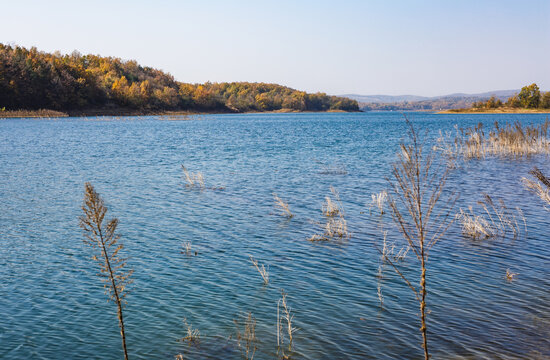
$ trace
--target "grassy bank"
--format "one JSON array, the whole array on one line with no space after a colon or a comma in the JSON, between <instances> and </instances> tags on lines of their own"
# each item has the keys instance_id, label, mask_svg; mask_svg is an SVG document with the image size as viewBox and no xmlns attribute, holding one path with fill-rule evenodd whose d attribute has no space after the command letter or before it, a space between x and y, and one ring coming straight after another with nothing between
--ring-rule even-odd
<instances>
[{"instance_id":1,"label":"grassy bank","mask_svg":"<svg viewBox=\"0 0 550 360\"><path fill-rule=\"evenodd\" d=\"M60 117L66 117L70 116L67 113L53 110L43 109L38 110L8 110L0 111L0 118L39 118Z\"/></svg>"}]
</instances>

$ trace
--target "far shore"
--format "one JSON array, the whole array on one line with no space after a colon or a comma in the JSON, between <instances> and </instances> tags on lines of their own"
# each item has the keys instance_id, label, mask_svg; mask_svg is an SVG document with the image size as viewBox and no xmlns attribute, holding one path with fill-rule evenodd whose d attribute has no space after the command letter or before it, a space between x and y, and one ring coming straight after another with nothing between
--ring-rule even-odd
<instances>
[{"instance_id":1,"label":"far shore","mask_svg":"<svg viewBox=\"0 0 550 360\"><path fill-rule=\"evenodd\" d=\"M440 111L435 114L529 114L550 113L550 109L533 109L511 108L497 108L493 109L452 109Z\"/></svg>"},{"instance_id":2,"label":"far shore","mask_svg":"<svg viewBox=\"0 0 550 360\"><path fill-rule=\"evenodd\" d=\"M283 109L271 111L231 112L232 111L218 112L177 111L143 111L118 108L114 109L96 109L77 111L59 111L43 109L39 110L10 110L0 111L0 118L53 118L76 117L126 116L182 116L203 115L226 114L255 114L290 113L316 113L311 111L301 111L289 109ZM349 111L341 110L328 110L319 112L334 113L345 113Z\"/></svg>"}]
</instances>

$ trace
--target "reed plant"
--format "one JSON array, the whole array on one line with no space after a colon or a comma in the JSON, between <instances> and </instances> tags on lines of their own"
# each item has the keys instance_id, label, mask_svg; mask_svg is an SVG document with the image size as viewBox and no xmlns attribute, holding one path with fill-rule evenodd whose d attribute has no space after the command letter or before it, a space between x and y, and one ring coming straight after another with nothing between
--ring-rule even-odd
<instances>
[{"instance_id":1,"label":"reed plant","mask_svg":"<svg viewBox=\"0 0 550 360\"><path fill-rule=\"evenodd\" d=\"M184 242L182 245L182 249L181 253L187 255L191 255L192 251L192 243L190 242Z\"/></svg>"},{"instance_id":2,"label":"reed plant","mask_svg":"<svg viewBox=\"0 0 550 360\"><path fill-rule=\"evenodd\" d=\"M418 266L420 274L418 287L413 284L397 262L387 252L377 247L385 262L389 264L412 291L419 305L422 340L422 345L425 360L429 359L428 335L426 318L427 314L426 308L428 291L427 278L429 253L431 249L445 233L453 220L450 214L457 198L451 193L444 191L449 169L436 155L434 151L425 151L412 124L406 119L408 127L409 142L401 144L397 162L392 167L392 175L388 180L390 191L388 195L388 201L394 222L403 236L405 243L418 261Z\"/></svg>"},{"instance_id":3,"label":"reed plant","mask_svg":"<svg viewBox=\"0 0 550 360\"><path fill-rule=\"evenodd\" d=\"M201 190L205 189L205 185L204 178L203 174L200 172L196 172L192 173L188 171L186 167L183 165L181 165L183 171L184 177L185 182L186 182L185 186L189 188L197 188Z\"/></svg>"},{"instance_id":4,"label":"reed plant","mask_svg":"<svg viewBox=\"0 0 550 360\"><path fill-rule=\"evenodd\" d=\"M108 210L103 200L88 181L85 185L84 199L82 207L84 214L79 217L79 225L84 231L84 242L92 248L94 252L92 258L97 261L100 267L100 276L104 282L105 291L109 298L117 305L117 314L122 342L122 346L125 360L128 360L123 312L123 305L126 303L125 298L128 292L127 287L133 282L130 278L134 271L126 269L127 259L120 256L120 251L123 250L123 244L119 242L120 238L116 231L119 223L118 219L114 218L108 221L105 218Z\"/></svg>"},{"instance_id":5,"label":"reed plant","mask_svg":"<svg viewBox=\"0 0 550 360\"><path fill-rule=\"evenodd\" d=\"M278 301L277 306L277 336L278 354L284 359L289 359L289 356L285 354L285 351L291 352L293 348L293 336L299 329L293 326L293 322L294 316L290 307L287 302L287 293L283 290L281 290L281 297ZM285 346L285 335L286 333L287 341L288 345Z\"/></svg>"},{"instance_id":6,"label":"reed plant","mask_svg":"<svg viewBox=\"0 0 550 360\"><path fill-rule=\"evenodd\" d=\"M338 193L335 188L331 186L330 189L332 196L328 196L325 198L325 202L322 207L322 213L326 218L326 222L323 224L318 224L323 230L323 234L313 234L308 240L313 242L322 241L330 241L334 240L343 241L349 239L350 235L345 217L345 212Z\"/></svg>"},{"instance_id":7,"label":"reed plant","mask_svg":"<svg viewBox=\"0 0 550 360\"><path fill-rule=\"evenodd\" d=\"M250 259L252 263L255 267L263 279L264 285L268 285L269 281L269 273L268 269L266 270L264 265L262 263L261 267L258 263L258 261L254 259L254 257L250 255Z\"/></svg>"},{"instance_id":8,"label":"reed plant","mask_svg":"<svg viewBox=\"0 0 550 360\"><path fill-rule=\"evenodd\" d=\"M236 334L237 344L241 352L242 357L247 360L253 360L257 349L257 340L255 331L256 325L256 320L250 311L244 321L244 325L241 325L239 321L234 319L234 323L236 327ZM241 326L245 327L241 332Z\"/></svg>"},{"instance_id":9,"label":"reed plant","mask_svg":"<svg viewBox=\"0 0 550 360\"><path fill-rule=\"evenodd\" d=\"M185 317L183 321L185 326L186 334L183 338L180 339L181 342L186 342L190 345L198 346L200 343L201 338L200 337L200 331L197 329L195 329L188 323L186 318Z\"/></svg>"},{"instance_id":10,"label":"reed plant","mask_svg":"<svg viewBox=\"0 0 550 360\"><path fill-rule=\"evenodd\" d=\"M273 192L273 196L275 201L275 207L279 209L281 211L281 215L288 218L289 219L293 217L294 215L291 211L289 206L287 202L284 201L274 193Z\"/></svg>"},{"instance_id":11,"label":"reed plant","mask_svg":"<svg viewBox=\"0 0 550 360\"><path fill-rule=\"evenodd\" d=\"M522 181L525 187L540 198L546 205L550 205L550 178L545 175L539 168L535 167L534 169L529 172L533 179L523 177ZM545 209L549 210L548 208Z\"/></svg>"},{"instance_id":12,"label":"reed plant","mask_svg":"<svg viewBox=\"0 0 550 360\"><path fill-rule=\"evenodd\" d=\"M506 274L505 276L507 281L509 282L513 281L518 274L519 273L514 273L509 269L506 270Z\"/></svg>"},{"instance_id":13,"label":"reed plant","mask_svg":"<svg viewBox=\"0 0 550 360\"><path fill-rule=\"evenodd\" d=\"M385 212L385 206L387 201L388 195L386 191L381 191L380 193L374 194L371 195L371 203L369 206L369 210L371 211L374 209L378 209L378 211L382 216Z\"/></svg>"}]
</instances>

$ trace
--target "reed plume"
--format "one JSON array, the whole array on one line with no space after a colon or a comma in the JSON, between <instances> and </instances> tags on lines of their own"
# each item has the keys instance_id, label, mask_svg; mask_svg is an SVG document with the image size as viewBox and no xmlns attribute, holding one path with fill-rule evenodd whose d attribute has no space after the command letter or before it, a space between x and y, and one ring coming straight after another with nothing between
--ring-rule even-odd
<instances>
[{"instance_id":1,"label":"reed plume","mask_svg":"<svg viewBox=\"0 0 550 360\"><path fill-rule=\"evenodd\" d=\"M412 291L419 303L420 311L421 332L423 341L422 345L425 360L429 360L428 336L426 319L427 287L427 265L430 250L444 234L452 222L450 214L456 200L455 195L443 193L448 174L448 167L437 160L433 151L425 152L423 147L412 124L406 119L409 130L409 144L400 144L401 152L398 156L398 161L393 165L392 177L388 179L391 191L388 195L389 203L394 221L403 236L408 247L416 257L419 263L420 272L419 287L415 287L408 279L400 269L396 261L381 249L377 248L387 263L389 263Z\"/></svg>"},{"instance_id":2,"label":"reed plume","mask_svg":"<svg viewBox=\"0 0 550 360\"><path fill-rule=\"evenodd\" d=\"M106 222L105 217L108 210L102 199L91 184L88 181L85 185L84 199L82 207L84 214L79 217L79 225L84 231L84 242L90 246L95 252L92 258L97 261L100 267L100 271L99 275L103 278L105 290L110 299L116 303L123 350L125 360L128 360L123 313L123 306L126 302L125 297L127 294L127 287L132 281L130 277L133 271L125 269L126 265L126 258L120 257L119 253L123 248L123 244L119 242L120 236L115 232L119 223L117 217Z\"/></svg>"}]
</instances>

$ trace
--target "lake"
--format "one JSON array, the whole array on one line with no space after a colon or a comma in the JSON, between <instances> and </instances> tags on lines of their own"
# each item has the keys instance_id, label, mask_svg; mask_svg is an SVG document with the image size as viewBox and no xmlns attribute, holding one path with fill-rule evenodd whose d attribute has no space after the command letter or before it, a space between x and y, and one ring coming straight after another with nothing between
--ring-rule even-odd
<instances>
[{"instance_id":1,"label":"lake","mask_svg":"<svg viewBox=\"0 0 550 360\"><path fill-rule=\"evenodd\" d=\"M379 255L373 244L382 242L381 223L388 232L388 241L402 241L389 215L381 222L369 209L372 194L384 190L401 141L406 138L407 127L401 113L306 113L286 114L205 115L171 122L157 117L116 118L0 119L0 359L122 359L115 303L108 302L89 246L85 245L78 223L86 180L92 183L110 208L107 217L118 217L121 240L134 280L125 310L128 351L132 359L173 359L178 353L192 359L240 359L233 319L242 320L250 310L256 318L257 359L276 358L277 302L284 288L294 315L294 359L377 359L422 358L418 305L411 291L387 265L382 280L383 310L377 295ZM550 174L550 165L547 155L518 160L497 158L468 161L451 171L447 189L460 193L455 212L475 205L485 193L502 200L511 208L520 207L525 216L527 232L518 237L475 241L462 235L459 223L455 223L433 249L428 264L428 332L433 359L529 359L550 355L550 218L541 201L524 188L520 181L535 165ZM490 129L495 121L537 124L545 121L546 114L450 115L415 113L408 116L429 147L440 132L455 132L454 126L469 127L481 122ZM342 243L312 243L306 239L319 232L318 223L323 221L321 207L332 186L339 192L351 237ZM186 188L181 165L204 174L206 189ZM178 340L187 334L183 319L201 332L198 347ZM250 254L269 268L270 282L266 287L249 259ZM295 216L288 220L274 207L273 192L287 202ZM414 259L410 253L402 265L417 285ZM519 274L513 281L505 281L506 269ZM192 255L182 254L182 245L191 242Z\"/></svg>"}]
</instances>

